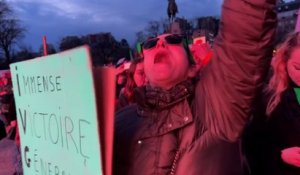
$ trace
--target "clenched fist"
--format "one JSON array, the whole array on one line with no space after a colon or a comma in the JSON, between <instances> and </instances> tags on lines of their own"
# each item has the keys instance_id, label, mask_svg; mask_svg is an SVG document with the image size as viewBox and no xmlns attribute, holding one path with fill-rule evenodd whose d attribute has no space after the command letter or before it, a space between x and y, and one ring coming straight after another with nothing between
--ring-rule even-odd
<instances>
[{"instance_id":1,"label":"clenched fist","mask_svg":"<svg viewBox=\"0 0 300 175\"><path fill-rule=\"evenodd\" d=\"M290 147L292 148L287 148L281 151L281 157L284 162L291 165L298 167L300 167L300 147Z\"/></svg>"}]
</instances>

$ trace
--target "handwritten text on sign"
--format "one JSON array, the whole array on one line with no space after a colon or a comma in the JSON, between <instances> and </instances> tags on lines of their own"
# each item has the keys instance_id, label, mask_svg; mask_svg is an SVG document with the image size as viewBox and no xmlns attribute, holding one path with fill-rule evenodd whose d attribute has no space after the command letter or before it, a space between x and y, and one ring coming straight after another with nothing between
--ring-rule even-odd
<instances>
[{"instance_id":1,"label":"handwritten text on sign","mask_svg":"<svg viewBox=\"0 0 300 175\"><path fill-rule=\"evenodd\" d=\"M101 161L96 104L95 103L95 93L89 55L86 47L77 49L50 56L13 64L11 66L18 121L20 130L23 167L25 175L77 175L102 174Z\"/></svg>"}]
</instances>

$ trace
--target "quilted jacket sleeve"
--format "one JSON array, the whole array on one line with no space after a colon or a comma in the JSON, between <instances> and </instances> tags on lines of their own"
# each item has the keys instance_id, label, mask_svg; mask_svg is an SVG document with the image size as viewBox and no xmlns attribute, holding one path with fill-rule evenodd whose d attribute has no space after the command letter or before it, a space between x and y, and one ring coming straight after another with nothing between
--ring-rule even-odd
<instances>
[{"instance_id":1,"label":"quilted jacket sleeve","mask_svg":"<svg viewBox=\"0 0 300 175\"><path fill-rule=\"evenodd\" d=\"M214 56L209 65L205 68L197 85L196 94L196 111L197 117L212 136L228 141L232 142L237 140L241 134L247 121L250 116L252 106L258 90L261 86L265 75L268 70L269 61L271 57L273 47L272 42L276 25L275 0L224 0L222 8L222 15L219 33L215 41L214 48Z\"/></svg>"}]
</instances>

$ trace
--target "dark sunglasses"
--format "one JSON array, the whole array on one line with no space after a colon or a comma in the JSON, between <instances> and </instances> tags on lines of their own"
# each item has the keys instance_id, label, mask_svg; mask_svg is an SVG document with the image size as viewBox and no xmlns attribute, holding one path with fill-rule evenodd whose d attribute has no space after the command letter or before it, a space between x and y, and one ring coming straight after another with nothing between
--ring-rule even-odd
<instances>
[{"instance_id":1,"label":"dark sunglasses","mask_svg":"<svg viewBox=\"0 0 300 175\"><path fill-rule=\"evenodd\" d=\"M181 44L183 40L183 37L179 35L169 35L164 38L167 44ZM142 48L145 49L149 49L154 48L157 44L157 43L159 40L159 38L152 38L150 39L149 39L142 43Z\"/></svg>"}]
</instances>

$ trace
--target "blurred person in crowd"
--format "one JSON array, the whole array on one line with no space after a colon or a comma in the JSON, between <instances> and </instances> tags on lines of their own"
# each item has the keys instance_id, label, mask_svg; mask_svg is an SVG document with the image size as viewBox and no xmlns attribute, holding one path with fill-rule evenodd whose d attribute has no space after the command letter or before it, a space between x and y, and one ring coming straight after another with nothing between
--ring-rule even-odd
<instances>
[{"instance_id":1,"label":"blurred person in crowd","mask_svg":"<svg viewBox=\"0 0 300 175\"><path fill-rule=\"evenodd\" d=\"M10 77L5 76L1 78L0 89L0 161L0 175L21 175L23 174L21 158L20 151L20 147L18 131L16 121L16 112L13 94L12 93L11 81Z\"/></svg>"},{"instance_id":2,"label":"blurred person in crowd","mask_svg":"<svg viewBox=\"0 0 300 175\"><path fill-rule=\"evenodd\" d=\"M19 147L14 140L12 140L7 137L6 136L6 132L4 123L0 120L0 161L0 175L21 175L23 174L21 158L21 155Z\"/></svg>"},{"instance_id":3,"label":"blurred person in crowd","mask_svg":"<svg viewBox=\"0 0 300 175\"><path fill-rule=\"evenodd\" d=\"M5 94L7 95L0 96L1 112L0 116L0 120L4 121L6 127L7 137L11 139L16 141L16 143L19 143L18 135L17 130L17 123L15 102L14 99L13 94Z\"/></svg>"},{"instance_id":4,"label":"blurred person in crowd","mask_svg":"<svg viewBox=\"0 0 300 175\"><path fill-rule=\"evenodd\" d=\"M0 121L0 140L6 137L7 134L6 133L5 125L3 121L1 119Z\"/></svg>"},{"instance_id":5,"label":"blurred person in crowd","mask_svg":"<svg viewBox=\"0 0 300 175\"><path fill-rule=\"evenodd\" d=\"M126 72L126 70L129 68L125 68L125 64L129 62L124 58L123 58L119 60L116 65L116 98L118 98L122 89L125 87L127 79Z\"/></svg>"},{"instance_id":6,"label":"blurred person in crowd","mask_svg":"<svg viewBox=\"0 0 300 175\"><path fill-rule=\"evenodd\" d=\"M117 110L122 108L133 103L135 103L134 93L134 89L137 87L141 87L141 86L145 85L146 81L144 73L144 66L142 58L137 58L130 63L130 66L127 72L127 81L125 86L121 91L118 102L117 109Z\"/></svg>"},{"instance_id":7,"label":"blurred person in crowd","mask_svg":"<svg viewBox=\"0 0 300 175\"><path fill-rule=\"evenodd\" d=\"M251 114L254 101L258 91L262 86L262 81L267 72L269 61L268 57L272 57L272 40L274 35L276 22L275 0L224 0L219 34L214 43L212 58L199 74L193 58L186 41L182 36L173 34L164 34L152 39L146 40L143 44L144 69L149 85L138 88L135 94L137 104L120 109L116 115L114 147L114 174L131 175L141 174L146 175L200 175L243 175L240 144L240 137Z\"/></svg>"},{"instance_id":8,"label":"blurred person in crowd","mask_svg":"<svg viewBox=\"0 0 300 175\"><path fill-rule=\"evenodd\" d=\"M259 103L252 122L245 132L245 137L244 145L246 149L246 153L250 169L253 175L300 175L300 94L298 94L298 99L296 93L300 86L300 33L296 32L291 34L278 48L271 65L272 69L272 74Z\"/></svg>"},{"instance_id":9,"label":"blurred person in crowd","mask_svg":"<svg viewBox=\"0 0 300 175\"><path fill-rule=\"evenodd\" d=\"M14 140L16 135L16 114L15 103L12 90L12 85L11 76L9 71L5 72L4 72L3 76L0 77L0 120L4 123L8 137Z\"/></svg>"}]
</instances>

